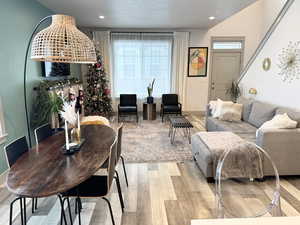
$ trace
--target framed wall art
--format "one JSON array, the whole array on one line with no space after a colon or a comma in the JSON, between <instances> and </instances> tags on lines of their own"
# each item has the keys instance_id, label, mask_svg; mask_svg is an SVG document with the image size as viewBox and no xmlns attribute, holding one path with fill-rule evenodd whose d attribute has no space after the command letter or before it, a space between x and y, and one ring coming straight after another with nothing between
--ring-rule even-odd
<instances>
[{"instance_id":1,"label":"framed wall art","mask_svg":"<svg viewBox=\"0 0 300 225\"><path fill-rule=\"evenodd\" d=\"M208 52L208 47L189 47L188 52L188 77L205 77L207 76L207 72Z\"/></svg>"}]
</instances>

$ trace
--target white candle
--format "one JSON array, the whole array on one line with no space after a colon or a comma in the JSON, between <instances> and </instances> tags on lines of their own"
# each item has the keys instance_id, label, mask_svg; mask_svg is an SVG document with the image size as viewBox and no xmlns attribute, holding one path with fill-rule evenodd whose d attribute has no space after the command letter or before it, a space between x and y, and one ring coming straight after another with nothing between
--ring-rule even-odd
<instances>
[{"instance_id":1,"label":"white candle","mask_svg":"<svg viewBox=\"0 0 300 225\"><path fill-rule=\"evenodd\" d=\"M69 150L69 145L68 130L67 122L65 119L65 133L66 145L66 149Z\"/></svg>"},{"instance_id":2,"label":"white candle","mask_svg":"<svg viewBox=\"0 0 300 225\"><path fill-rule=\"evenodd\" d=\"M78 130L80 130L80 118L79 109L77 112L77 120L78 126Z\"/></svg>"}]
</instances>

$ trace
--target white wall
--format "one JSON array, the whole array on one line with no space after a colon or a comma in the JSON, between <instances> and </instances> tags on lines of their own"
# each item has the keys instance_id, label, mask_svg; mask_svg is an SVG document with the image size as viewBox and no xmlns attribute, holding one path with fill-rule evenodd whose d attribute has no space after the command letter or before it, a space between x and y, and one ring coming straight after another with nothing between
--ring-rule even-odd
<instances>
[{"instance_id":1,"label":"white wall","mask_svg":"<svg viewBox=\"0 0 300 225\"><path fill-rule=\"evenodd\" d=\"M185 111L204 111L202 107L203 106L204 108L207 102L208 92L208 77L187 77L187 73L185 76L186 80L186 92L185 97L186 95L185 104ZM206 37L207 33L207 30L193 30L191 31L190 32L190 41L189 46L192 47L205 47L209 46L209 41Z\"/></svg>"},{"instance_id":2,"label":"white wall","mask_svg":"<svg viewBox=\"0 0 300 225\"><path fill-rule=\"evenodd\" d=\"M287 82L283 82L278 74L279 70L278 65L278 57L282 50L282 49L287 47L290 41L295 42L300 41L300 33L299 26L300 14L299 16L300 8L300 1L296 0L270 38L259 55L256 59L243 79L241 83L243 90L245 96L250 97L248 93L250 87L256 88L258 92L256 99L284 106L296 108L300 109L300 101L298 101L300 86L300 80L295 80L291 83ZM262 62L265 57L270 57L272 62L271 69L267 72L262 69Z\"/></svg>"},{"instance_id":3,"label":"white wall","mask_svg":"<svg viewBox=\"0 0 300 225\"><path fill-rule=\"evenodd\" d=\"M263 0L263 9L264 15L263 13L264 27L266 29L268 29L271 24L273 23L274 19L273 20L274 15L278 14L279 12L283 7L287 0Z\"/></svg>"},{"instance_id":4,"label":"white wall","mask_svg":"<svg viewBox=\"0 0 300 225\"><path fill-rule=\"evenodd\" d=\"M190 32L190 47L203 47L208 46L210 49L210 41L212 36L245 36L244 64L246 64L256 49L269 27L275 19L286 0L260 0L234 15L207 31L203 30L195 30ZM186 84L186 97L185 104L186 102L185 111L205 111L206 106L208 99L209 70L210 66L208 65L208 77L205 78L201 77L197 77L193 78L187 77ZM209 56L209 63L210 65L210 54Z\"/></svg>"}]
</instances>

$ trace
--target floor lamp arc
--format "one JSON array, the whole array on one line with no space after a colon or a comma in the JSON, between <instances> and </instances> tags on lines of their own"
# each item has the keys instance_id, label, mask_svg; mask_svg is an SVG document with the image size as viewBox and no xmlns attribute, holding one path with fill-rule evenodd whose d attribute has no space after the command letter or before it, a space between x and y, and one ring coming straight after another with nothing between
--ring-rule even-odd
<instances>
[{"instance_id":1,"label":"floor lamp arc","mask_svg":"<svg viewBox=\"0 0 300 225\"><path fill-rule=\"evenodd\" d=\"M83 33L77 29L74 17L63 15L50 15L40 20L34 28L31 34L26 50L24 66L24 99L26 122L29 142L29 146L32 147L29 116L28 110L26 82L27 74L27 65L30 46L32 46L31 51L31 59L38 61L45 61L63 63L82 63L91 64L96 62L96 56L95 47L92 41ZM37 31L41 24L50 19L52 19L51 25L42 30L37 33Z\"/></svg>"}]
</instances>

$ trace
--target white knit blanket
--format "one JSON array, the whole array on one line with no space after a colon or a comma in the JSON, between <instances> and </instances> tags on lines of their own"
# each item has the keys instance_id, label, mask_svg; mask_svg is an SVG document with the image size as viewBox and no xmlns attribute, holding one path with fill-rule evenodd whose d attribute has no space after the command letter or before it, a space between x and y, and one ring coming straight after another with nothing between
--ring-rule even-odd
<instances>
[{"instance_id":1,"label":"white knit blanket","mask_svg":"<svg viewBox=\"0 0 300 225\"><path fill-rule=\"evenodd\" d=\"M261 152L257 148L255 144L248 142L231 132L199 132L197 134L203 143L211 153L213 158L213 164L214 174L216 174L216 169L220 159L226 151L230 151L225 160L222 169L222 178L263 178L263 172L262 159Z\"/></svg>"}]
</instances>

